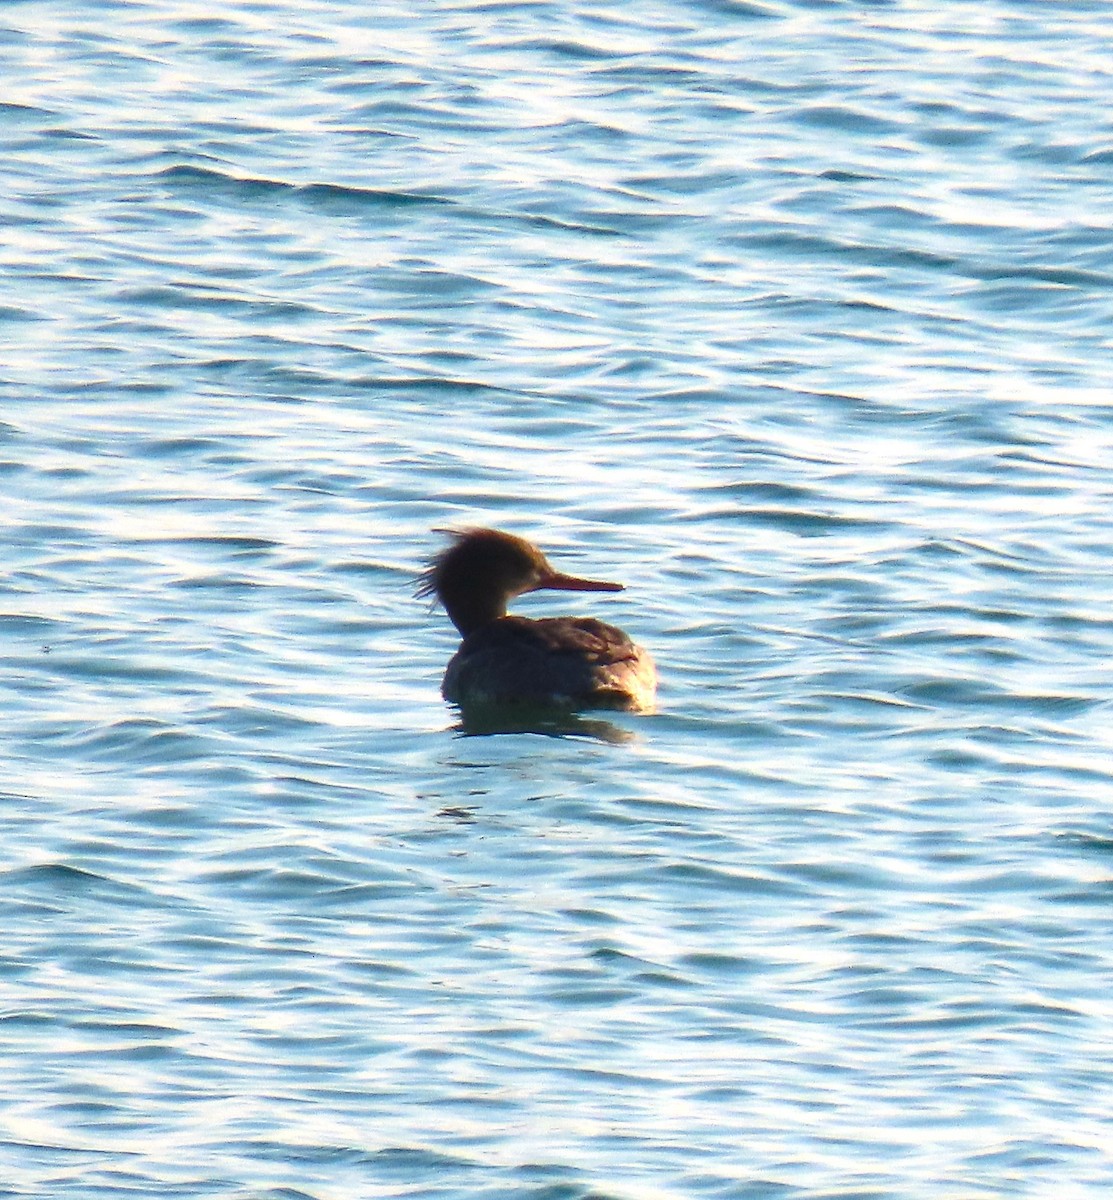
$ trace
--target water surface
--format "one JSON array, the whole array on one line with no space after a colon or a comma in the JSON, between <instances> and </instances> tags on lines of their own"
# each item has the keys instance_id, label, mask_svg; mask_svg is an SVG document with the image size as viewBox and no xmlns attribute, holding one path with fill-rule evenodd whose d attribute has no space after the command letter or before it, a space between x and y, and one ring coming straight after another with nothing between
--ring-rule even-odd
<instances>
[{"instance_id":1,"label":"water surface","mask_svg":"<svg viewBox=\"0 0 1113 1200\"><path fill-rule=\"evenodd\" d=\"M8 4L3 12L0 454L6 568L0 596L5 711L0 966L0 1196L510 1199L1106 1196L1113 1181L1113 992L1109 561L1113 483L1108 6L1104 4L550 3L311 3L235 3L209 14L171 4ZM625 581L622 595L565 597L651 647L662 677L659 713L468 737L436 690L455 632L411 593L440 527L487 523L535 537L565 570ZM525 614L558 612L545 595L522 599Z\"/></svg>"}]
</instances>

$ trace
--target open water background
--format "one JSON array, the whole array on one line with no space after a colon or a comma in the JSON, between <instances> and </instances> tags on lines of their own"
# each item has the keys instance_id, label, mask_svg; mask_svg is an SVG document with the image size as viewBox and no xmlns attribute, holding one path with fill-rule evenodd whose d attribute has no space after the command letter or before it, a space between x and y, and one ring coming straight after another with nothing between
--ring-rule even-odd
<instances>
[{"instance_id":1,"label":"open water background","mask_svg":"<svg viewBox=\"0 0 1113 1200\"><path fill-rule=\"evenodd\" d=\"M1107 2L739 2L129 3L33 2L0 6L0 519L3 523L0 882L0 1197L525 1200L1107 1197L1113 1187L1113 789L1110 687L1113 514L1113 9ZM586 611L622 625L655 652L662 676L661 712L545 731L464 737L436 692L454 631L411 594L438 527L477 522L533 535L565 569L626 581L622 596L527 597L522 612Z\"/></svg>"}]
</instances>

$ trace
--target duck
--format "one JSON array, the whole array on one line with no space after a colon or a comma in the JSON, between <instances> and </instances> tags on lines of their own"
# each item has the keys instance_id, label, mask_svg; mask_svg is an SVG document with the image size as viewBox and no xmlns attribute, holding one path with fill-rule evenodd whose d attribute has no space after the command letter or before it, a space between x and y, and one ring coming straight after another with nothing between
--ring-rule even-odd
<instances>
[{"instance_id":1,"label":"duck","mask_svg":"<svg viewBox=\"0 0 1113 1200\"><path fill-rule=\"evenodd\" d=\"M655 709L656 671L651 655L621 630L594 618L565 616L532 619L507 613L508 602L521 595L541 590L620 592L623 584L569 575L554 568L536 545L514 534L485 527L446 531L452 543L435 556L419 578L417 596L438 600L463 640L445 670L441 691L445 699L463 709L479 706L556 706L567 709L600 708L646 713Z\"/></svg>"}]
</instances>

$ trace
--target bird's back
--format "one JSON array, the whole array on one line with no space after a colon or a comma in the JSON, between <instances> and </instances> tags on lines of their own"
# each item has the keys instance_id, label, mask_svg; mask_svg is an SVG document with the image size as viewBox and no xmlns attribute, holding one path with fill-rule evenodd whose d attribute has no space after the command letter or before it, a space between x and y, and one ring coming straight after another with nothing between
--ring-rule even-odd
<instances>
[{"instance_id":1,"label":"bird's back","mask_svg":"<svg viewBox=\"0 0 1113 1200\"><path fill-rule=\"evenodd\" d=\"M441 690L446 699L459 705L532 703L647 711L653 708L657 677L651 657L619 629L592 618L563 617L534 620L509 615L481 627L467 636L448 665Z\"/></svg>"}]
</instances>

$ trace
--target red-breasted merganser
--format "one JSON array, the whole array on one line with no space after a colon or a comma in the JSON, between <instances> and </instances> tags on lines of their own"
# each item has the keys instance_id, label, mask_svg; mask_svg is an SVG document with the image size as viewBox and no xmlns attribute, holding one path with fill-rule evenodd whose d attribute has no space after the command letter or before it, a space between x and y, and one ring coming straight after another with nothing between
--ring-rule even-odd
<instances>
[{"instance_id":1,"label":"red-breasted merganser","mask_svg":"<svg viewBox=\"0 0 1113 1200\"><path fill-rule=\"evenodd\" d=\"M657 677L651 656L619 629L592 618L563 617L532 619L507 614L507 602L520 594L543 589L578 591L622 591L622 584L579 578L556 571L534 545L519 537L489 528L452 532L453 544L436 556L421 577L418 596L436 596L464 640L447 666L441 690L445 699L460 706L526 704L652 711Z\"/></svg>"}]
</instances>

